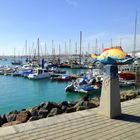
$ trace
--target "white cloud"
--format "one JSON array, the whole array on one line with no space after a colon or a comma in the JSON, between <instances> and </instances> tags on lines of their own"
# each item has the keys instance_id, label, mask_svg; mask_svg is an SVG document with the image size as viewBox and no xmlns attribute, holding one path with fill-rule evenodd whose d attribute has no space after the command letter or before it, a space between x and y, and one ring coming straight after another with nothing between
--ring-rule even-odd
<instances>
[{"instance_id":1,"label":"white cloud","mask_svg":"<svg viewBox=\"0 0 140 140\"><path fill-rule=\"evenodd\" d=\"M78 5L78 4L77 0L65 0L66 3L74 7L77 7Z\"/></svg>"}]
</instances>

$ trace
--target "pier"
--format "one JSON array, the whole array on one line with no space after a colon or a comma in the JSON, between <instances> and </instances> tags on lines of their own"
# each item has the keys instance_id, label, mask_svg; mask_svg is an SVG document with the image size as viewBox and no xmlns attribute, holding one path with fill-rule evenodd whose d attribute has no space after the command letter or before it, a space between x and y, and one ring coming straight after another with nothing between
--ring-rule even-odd
<instances>
[{"instance_id":1,"label":"pier","mask_svg":"<svg viewBox=\"0 0 140 140\"><path fill-rule=\"evenodd\" d=\"M23 139L30 140L66 140L64 139L73 140L104 140L108 139L117 140L139 140L140 138L140 98L136 98L138 99L131 100L124 102L121 103L122 109L122 115L113 119L109 119L108 117L102 116L99 113L99 108L97 108L81 111L75 112L73 113L60 115L48 118L42 119L37 121L29 122L13 126L5 127L0 128L0 140L25 140Z\"/></svg>"}]
</instances>

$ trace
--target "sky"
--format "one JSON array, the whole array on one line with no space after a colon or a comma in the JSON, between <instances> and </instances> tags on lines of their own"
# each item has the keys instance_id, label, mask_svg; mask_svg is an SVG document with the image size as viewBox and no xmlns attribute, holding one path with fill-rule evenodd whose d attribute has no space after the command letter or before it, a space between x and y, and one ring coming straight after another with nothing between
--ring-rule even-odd
<instances>
[{"instance_id":1,"label":"sky","mask_svg":"<svg viewBox=\"0 0 140 140\"><path fill-rule=\"evenodd\" d=\"M111 46L111 39L113 47L121 44L124 51L129 52L133 50L134 27L136 10L138 14L137 19L137 43L136 50L140 50L140 13L139 8L140 4L140 0L0 0L0 55L12 55L14 52L14 47L16 51L16 55L25 55L25 40L27 40L28 53L32 53L34 48L36 48L37 44L37 38L41 39L40 40L40 47L43 53L45 48L45 42L47 47L47 53L50 54L52 53L52 47L55 48L55 53L58 53L59 43L61 49L60 53L75 53L75 45L76 41L79 49L79 41L80 31L82 31L82 50L84 54L86 52L91 53L96 52L94 53L100 52L103 48ZM97 45L95 44L97 39ZM32 46L34 41L34 47ZM54 43L52 44L52 39Z\"/></svg>"}]
</instances>

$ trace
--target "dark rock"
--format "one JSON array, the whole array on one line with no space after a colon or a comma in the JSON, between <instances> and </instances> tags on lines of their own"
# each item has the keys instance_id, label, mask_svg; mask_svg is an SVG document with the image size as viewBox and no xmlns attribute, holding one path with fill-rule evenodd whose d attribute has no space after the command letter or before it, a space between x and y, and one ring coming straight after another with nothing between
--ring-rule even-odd
<instances>
[{"instance_id":1,"label":"dark rock","mask_svg":"<svg viewBox=\"0 0 140 140\"><path fill-rule=\"evenodd\" d=\"M35 109L32 109L30 113L32 117L33 116L37 116L39 111L37 108L33 108Z\"/></svg>"},{"instance_id":2,"label":"dark rock","mask_svg":"<svg viewBox=\"0 0 140 140\"><path fill-rule=\"evenodd\" d=\"M65 112L65 113L69 113L77 111L76 110L76 108L74 107L68 107Z\"/></svg>"},{"instance_id":3,"label":"dark rock","mask_svg":"<svg viewBox=\"0 0 140 140\"><path fill-rule=\"evenodd\" d=\"M16 118L17 114L10 114L12 113L8 114L5 115L7 122L11 122L16 120Z\"/></svg>"},{"instance_id":4,"label":"dark rock","mask_svg":"<svg viewBox=\"0 0 140 140\"><path fill-rule=\"evenodd\" d=\"M8 113L9 115L12 114L18 114L20 112L16 110L14 110Z\"/></svg>"},{"instance_id":5,"label":"dark rock","mask_svg":"<svg viewBox=\"0 0 140 140\"><path fill-rule=\"evenodd\" d=\"M5 124L6 123L7 123L6 115L4 113L2 116L1 114L1 118Z\"/></svg>"},{"instance_id":6,"label":"dark rock","mask_svg":"<svg viewBox=\"0 0 140 140\"><path fill-rule=\"evenodd\" d=\"M63 113L63 111L61 109L57 108L52 108L52 109L49 113L47 117L49 117Z\"/></svg>"},{"instance_id":7,"label":"dark rock","mask_svg":"<svg viewBox=\"0 0 140 140\"><path fill-rule=\"evenodd\" d=\"M42 109L46 109L47 110L50 112L50 110L52 110L54 108L60 108L60 107L57 103L51 102L46 102L44 106L43 105Z\"/></svg>"},{"instance_id":8,"label":"dark rock","mask_svg":"<svg viewBox=\"0 0 140 140\"><path fill-rule=\"evenodd\" d=\"M67 106L68 108L69 104L67 101L64 101L60 104L63 106Z\"/></svg>"},{"instance_id":9,"label":"dark rock","mask_svg":"<svg viewBox=\"0 0 140 140\"><path fill-rule=\"evenodd\" d=\"M48 113L49 113L48 110L46 110L40 109L38 113L39 117L41 114L43 118L47 117Z\"/></svg>"},{"instance_id":10,"label":"dark rock","mask_svg":"<svg viewBox=\"0 0 140 140\"><path fill-rule=\"evenodd\" d=\"M32 121L39 120L41 118L38 116L33 116L31 117L30 117L28 121Z\"/></svg>"},{"instance_id":11,"label":"dark rock","mask_svg":"<svg viewBox=\"0 0 140 140\"><path fill-rule=\"evenodd\" d=\"M36 106L31 109L33 110L39 110L40 109L40 105L38 106Z\"/></svg>"},{"instance_id":12,"label":"dark rock","mask_svg":"<svg viewBox=\"0 0 140 140\"><path fill-rule=\"evenodd\" d=\"M76 103L74 107L75 108L80 107L78 106L83 106L84 102L85 101L80 101Z\"/></svg>"},{"instance_id":13,"label":"dark rock","mask_svg":"<svg viewBox=\"0 0 140 140\"><path fill-rule=\"evenodd\" d=\"M87 108L83 106L79 106L76 108L76 112L77 111L85 110Z\"/></svg>"},{"instance_id":14,"label":"dark rock","mask_svg":"<svg viewBox=\"0 0 140 140\"><path fill-rule=\"evenodd\" d=\"M30 113L27 111L24 111L20 112L18 115L17 113L16 121L22 122L26 122L29 118L30 117Z\"/></svg>"},{"instance_id":15,"label":"dark rock","mask_svg":"<svg viewBox=\"0 0 140 140\"><path fill-rule=\"evenodd\" d=\"M83 106L87 108L88 109L94 108L97 107L94 103L86 102L88 103L84 102Z\"/></svg>"},{"instance_id":16,"label":"dark rock","mask_svg":"<svg viewBox=\"0 0 140 140\"><path fill-rule=\"evenodd\" d=\"M46 104L43 102L39 105L40 107L41 108Z\"/></svg>"},{"instance_id":17,"label":"dark rock","mask_svg":"<svg viewBox=\"0 0 140 140\"><path fill-rule=\"evenodd\" d=\"M67 106L63 105L61 108L62 111L65 112L67 108Z\"/></svg>"},{"instance_id":18,"label":"dark rock","mask_svg":"<svg viewBox=\"0 0 140 140\"><path fill-rule=\"evenodd\" d=\"M4 121L0 115L0 126L3 125Z\"/></svg>"},{"instance_id":19,"label":"dark rock","mask_svg":"<svg viewBox=\"0 0 140 140\"><path fill-rule=\"evenodd\" d=\"M21 111L26 111L26 109L22 109Z\"/></svg>"},{"instance_id":20,"label":"dark rock","mask_svg":"<svg viewBox=\"0 0 140 140\"><path fill-rule=\"evenodd\" d=\"M78 102L79 101L74 101L69 103L69 107L74 107Z\"/></svg>"}]
</instances>

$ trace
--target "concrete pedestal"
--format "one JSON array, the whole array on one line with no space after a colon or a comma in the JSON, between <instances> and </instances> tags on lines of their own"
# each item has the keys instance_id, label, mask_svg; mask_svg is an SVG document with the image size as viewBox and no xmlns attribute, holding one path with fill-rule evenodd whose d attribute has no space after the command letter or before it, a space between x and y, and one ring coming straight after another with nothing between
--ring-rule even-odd
<instances>
[{"instance_id":1,"label":"concrete pedestal","mask_svg":"<svg viewBox=\"0 0 140 140\"><path fill-rule=\"evenodd\" d=\"M118 74L118 70L117 66L113 65L109 65L105 66L103 81L102 90L101 92L100 107L99 107L102 114L110 118L114 118L114 117L122 115L121 114L121 110L120 93L119 83Z\"/></svg>"}]
</instances>

